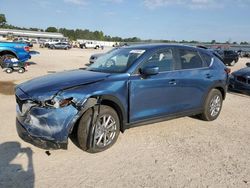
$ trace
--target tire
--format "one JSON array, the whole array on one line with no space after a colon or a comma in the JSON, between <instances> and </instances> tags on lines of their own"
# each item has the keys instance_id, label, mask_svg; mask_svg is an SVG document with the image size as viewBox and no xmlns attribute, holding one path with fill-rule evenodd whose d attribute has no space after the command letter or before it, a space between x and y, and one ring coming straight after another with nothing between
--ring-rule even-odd
<instances>
[{"instance_id":1,"label":"tire","mask_svg":"<svg viewBox=\"0 0 250 188\"><path fill-rule=\"evenodd\" d=\"M6 71L6 73L11 74L13 72L13 68L8 68L4 71Z\"/></svg>"},{"instance_id":2,"label":"tire","mask_svg":"<svg viewBox=\"0 0 250 188\"><path fill-rule=\"evenodd\" d=\"M236 61L234 60L228 64L230 65L228 66L234 66L236 63Z\"/></svg>"},{"instance_id":3,"label":"tire","mask_svg":"<svg viewBox=\"0 0 250 188\"><path fill-rule=\"evenodd\" d=\"M19 69L18 72L19 73L21 74L25 72L25 67L24 69L23 67Z\"/></svg>"},{"instance_id":4,"label":"tire","mask_svg":"<svg viewBox=\"0 0 250 188\"><path fill-rule=\"evenodd\" d=\"M7 58L8 59L16 58L17 57L11 54L6 54L1 56L0 57L2 60L3 60Z\"/></svg>"},{"instance_id":5,"label":"tire","mask_svg":"<svg viewBox=\"0 0 250 188\"><path fill-rule=\"evenodd\" d=\"M222 95L220 91L216 89L212 89L209 93L206 99L203 111L203 113L199 115L201 119L207 121L212 121L216 119L219 115L221 111L222 107L223 100Z\"/></svg>"},{"instance_id":6,"label":"tire","mask_svg":"<svg viewBox=\"0 0 250 188\"><path fill-rule=\"evenodd\" d=\"M98 117L96 121L95 129L93 132L92 118L93 120L93 108L87 110L80 120L77 132L77 141L81 149L90 153L95 153L103 151L111 147L116 141L119 135L120 129L120 123L119 118L116 112L113 108L110 107L105 105L101 105L100 108L100 112ZM105 120L107 124L105 127ZM108 129L108 126L112 126L110 127Z\"/></svg>"},{"instance_id":7,"label":"tire","mask_svg":"<svg viewBox=\"0 0 250 188\"><path fill-rule=\"evenodd\" d=\"M99 46L96 46L95 49L99 49Z\"/></svg>"}]
</instances>

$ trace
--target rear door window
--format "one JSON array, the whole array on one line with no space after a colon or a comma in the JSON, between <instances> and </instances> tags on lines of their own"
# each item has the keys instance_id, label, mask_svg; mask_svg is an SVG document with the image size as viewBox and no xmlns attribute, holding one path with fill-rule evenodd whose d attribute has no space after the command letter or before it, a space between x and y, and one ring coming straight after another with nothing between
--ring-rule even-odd
<instances>
[{"instance_id":1,"label":"rear door window","mask_svg":"<svg viewBox=\"0 0 250 188\"><path fill-rule=\"evenodd\" d=\"M178 52L179 50L179 54L180 66L178 66L182 69L189 69L202 68L203 66L203 62L198 52L194 50L186 49L179 49Z\"/></svg>"}]
</instances>

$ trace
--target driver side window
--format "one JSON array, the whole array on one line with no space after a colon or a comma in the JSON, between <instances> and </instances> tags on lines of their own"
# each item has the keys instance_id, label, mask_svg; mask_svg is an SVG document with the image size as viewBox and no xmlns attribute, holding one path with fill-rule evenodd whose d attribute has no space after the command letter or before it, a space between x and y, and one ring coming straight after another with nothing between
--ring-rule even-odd
<instances>
[{"instance_id":1,"label":"driver side window","mask_svg":"<svg viewBox=\"0 0 250 188\"><path fill-rule=\"evenodd\" d=\"M150 67L159 67L159 72L169 71L173 70L173 64L174 62L173 57L173 53L172 49L166 49L164 50L163 50L156 52L145 62L141 68Z\"/></svg>"}]
</instances>

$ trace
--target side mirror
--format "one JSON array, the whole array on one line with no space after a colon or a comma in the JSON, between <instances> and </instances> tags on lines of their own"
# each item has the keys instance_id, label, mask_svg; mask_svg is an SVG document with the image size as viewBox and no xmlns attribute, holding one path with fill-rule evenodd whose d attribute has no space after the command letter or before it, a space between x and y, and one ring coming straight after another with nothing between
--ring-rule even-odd
<instances>
[{"instance_id":1,"label":"side mirror","mask_svg":"<svg viewBox=\"0 0 250 188\"><path fill-rule=\"evenodd\" d=\"M246 65L248 67L250 67L250 62L247 62Z\"/></svg>"},{"instance_id":2,"label":"side mirror","mask_svg":"<svg viewBox=\"0 0 250 188\"><path fill-rule=\"evenodd\" d=\"M155 66L151 67L146 67L142 69L141 70L141 74L146 76L155 75L159 73L159 67Z\"/></svg>"}]
</instances>

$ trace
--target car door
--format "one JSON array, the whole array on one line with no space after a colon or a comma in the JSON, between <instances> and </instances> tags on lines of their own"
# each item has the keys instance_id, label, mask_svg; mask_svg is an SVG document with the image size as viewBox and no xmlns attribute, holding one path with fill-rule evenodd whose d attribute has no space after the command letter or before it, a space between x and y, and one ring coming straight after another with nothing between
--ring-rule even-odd
<instances>
[{"instance_id":1,"label":"car door","mask_svg":"<svg viewBox=\"0 0 250 188\"><path fill-rule=\"evenodd\" d=\"M179 60L177 61L177 65L175 69L175 78L178 82L179 93L175 93L178 95L178 103L176 107L181 112L186 112L197 111L202 109L204 97L209 88L212 84L213 80L215 76L209 67L210 63L208 63L203 59L198 51L190 48L180 47L177 51L177 56ZM206 57L206 59L210 59L211 63L211 57Z\"/></svg>"},{"instance_id":2,"label":"car door","mask_svg":"<svg viewBox=\"0 0 250 188\"><path fill-rule=\"evenodd\" d=\"M176 109L176 105L178 101L178 85L175 78L175 72L172 71L174 67L175 61L174 54L174 50L170 48L168 48L155 52L145 61L139 66L139 71L147 67L159 67L159 73L155 75L148 76L146 77L139 73L134 75L130 76L129 83L129 119L131 123L162 116L169 114L175 113L178 109Z\"/></svg>"}]
</instances>

